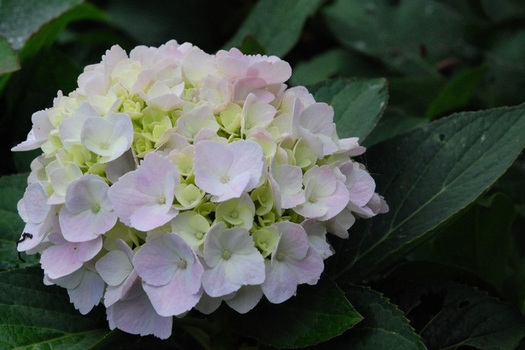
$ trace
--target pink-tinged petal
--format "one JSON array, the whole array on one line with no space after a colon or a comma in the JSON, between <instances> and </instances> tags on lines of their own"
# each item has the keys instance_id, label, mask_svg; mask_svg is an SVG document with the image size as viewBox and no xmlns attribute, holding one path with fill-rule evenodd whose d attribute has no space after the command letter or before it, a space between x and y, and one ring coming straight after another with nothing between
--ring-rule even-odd
<instances>
[{"instance_id":1,"label":"pink-tinged petal","mask_svg":"<svg viewBox=\"0 0 525 350\"><path fill-rule=\"evenodd\" d=\"M103 280L110 286L116 286L122 283L129 275L133 269L133 266L127 254L120 250L114 250L107 253L98 260L95 265L97 271L100 275Z\"/></svg>"},{"instance_id":2,"label":"pink-tinged petal","mask_svg":"<svg viewBox=\"0 0 525 350\"><path fill-rule=\"evenodd\" d=\"M337 180L336 183L336 188L333 194L320 200L320 203L323 203L327 211L324 215L318 218L319 220L324 221L328 220L332 218L342 211L346 206L348 202L349 193L347 188L342 182Z\"/></svg>"},{"instance_id":3,"label":"pink-tinged petal","mask_svg":"<svg viewBox=\"0 0 525 350\"><path fill-rule=\"evenodd\" d=\"M253 309L258 303L262 297L263 293L260 285L248 285L242 287L236 292L234 297L226 300L225 301L231 308L240 313L244 314Z\"/></svg>"},{"instance_id":4,"label":"pink-tinged petal","mask_svg":"<svg viewBox=\"0 0 525 350\"><path fill-rule=\"evenodd\" d=\"M303 174L300 167L286 164L281 165L276 165L272 167L272 177L278 186L278 195L276 192L275 196L279 195L282 209L288 209L303 204L305 201L305 193L302 187Z\"/></svg>"},{"instance_id":5,"label":"pink-tinged petal","mask_svg":"<svg viewBox=\"0 0 525 350\"><path fill-rule=\"evenodd\" d=\"M129 150L116 159L107 163L106 166L106 176L110 182L114 183L118 181L121 176L136 169L137 165L134 158L132 150Z\"/></svg>"},{"instance_id":6,"label":"pink-tinged petal","mask_svg":"<svg viewBox=\"0 0 525 350\"><path fill-rule=\"evenodd\" d=\"M135 170L120 177L118 181L112 185L107 193L113 205L116 213L123 223L143 231L147 231L153 229L166 223L174 217L179 212L172 207L176 187L180 182L180 176L178 171L173 163L167 159L155 153L148 153L139 167ZM142 217L147 214L149 217Z\"/></svg>"},{"instance_id":7,"label":"pink-tinged petal","mask_svg":"<svg viewBox=\"0 0 525 350\"><path fill-rule=\"evenodd\" d=\"M206 293L212 297L218 297L232 293L239 289L240 285L232 282L225 278L226 273L224 264L218 263L213 269L209 269L205 270L202 276L202 285Z\"/></svg>"},{"instance_id":8,"label":"pink-tinged petal","mask_svg":"<svg viewBox=\"0 0 525 350\"><path fill-rule=\"evenodd\" d=\"M184 283L185 281L184 274L181 273L169 283L162 286L152 286L148 284L143 284L143 287L147 294L154 308L160 316L176 316L188 311L196 305L202 294L202 289L195 293L189 293ZM199 284L200 286L200 278L198 278Z\"/></svg>"},{"instance_id":9,"label":"pink-tinged petal","mask_svg":"<svg viewBox=\"0 0 525 350\"><path fill-rule=\"evenodd\" d=\"M312 285L317 283L324 268L324 264L322 259L320 255L314 248L310 246L305 257L303 259L299 260L292 259L286 260L286 264L293 270L296 276L298 284L306 283Z\"/></svg>"},{"instance_id":10,"label":"pink-tinged petal","mask_svg":"<svg viewBox=\"0 0 525 350\"><path fill-rule=\"evenodd\" d=\"M42 267L49 278L56 279L70 274L82 267L83 263L88 261L95 257L102 248L102 238L99 236L98 238L91 241L75 243L67 242L49 247L43 251L40 260Z\"/></svg>"},{"instance_id":11,"label":"pink-tinged petal","mask_svg":"<svg viewBox=\"0 0 525 350\"><path fill-rule=\"evenodd\" d=\"M85 269L81 282L76 288L68 289L70 300L79 311L83 315L87 314L94 306L98 305L103 296L105 284L98 274L89 270Z\"/></svg>"},{"instance_id":12,"label":"pink-tinged petal","mask_svg":"<svg viewBox=\"0 0 525 350\"><path fill-rule=\"evenodd\" d=\"M151 234L148 238L146 244L143 245L135 255L133 262L138 273L143 280L148 284L154 286L162 286L171 283L174 279L178 280L186 294L195 294L199 292L200 288L200 279L203 272L203 268L189 245L178 235L174 233L167 234Z\"/></svg>"},{"instance_id":13,"label":"pink-tinged petal","mask_svg":"<svg viewBox=\"0 0 525 350\"><path fill-rule=\"evenodd\" d=\"M107 195L109 186L98 176L89 174L81 177L71 183L66 192L66 201L59 214L59 220L62 233L67 240L71 242L82 242L91 240L108 231L116 224L117 216L114 211Z\"/></svg>"},{"instance_id":14,"label":"pink-tinged petal","mask_svg":"<svg viewBox=\"0 0 525 350\"><path fill-rule=\"evenodd\" d=\"M367 204L374 194L375 188L375 182L368 172L355 166L353 162L348 162L340 166L341 171L346 177L345 185L346 185L349 191L349 200L357 206L361 207Z\"/></svg>"},{"instance_id":15,"label":"pink-tinged petal","mask_svg":"<svg viewBox=\"0 0 525 350\"><path fill-rule=\"evenodd\" d=\"M276 259L287 258L300 260L306 256L309 245L308 241L308 237L304 228L300 225L292 222L283 221L274 224L281 236L277 245L274 253L272 253L272 260Z\"/></svg>"},{"instance_id":16,"label":"pink-tinged petal","mask_svg":"<svg viewBox=\"0 0 525 350\"><path fill-rule=\"evenodd\" d=\"M330 219L326 222L327 228L329 232L339 237L344 239L348 238L349 234L348 233L348 229L355 223L356 219L349 209L345 208L338 214L334 217Z\"/></svg>"},{"instance_id":17,"label":"pink-tinged petal","mask_svg":"<svg viewBox=\"0 0 525 350\"><path fill-rule=\"evenodd\" d=\"M270 302L276 304L281 303L287 300L295 294L297 289L297 278L293 272L285 263L277 261L272 262L268 261L265 261L266 269L266 278L263 284L261 285L263 293Z\"/></svg>"},{"instance_id":18,"label":"pink-tinged petal","mask_svg":"<svg viewBox=\"0 0 525 350\"><path fill-rule=\"evenodd\" d=\"M206 292L213 297L222 296L233 292L237 290L243 285L248 285L259 284L263 282L265 277L264 272L264 259L254 245L253 239L250 235L248 230L243 228L236 228L226 229L225 224L221 222L212 226L206 235L204 246L204 258L210 269L204 271L202 280L202 284Z\"/></svg>"},{"instance_id":19,"label":"pink-tinged petal","mask_svg":"<svg viewBox=\"0 0 525 350\"><path fill-rule=\"evenodd\" d=\"M145 292L143 290L139 279L136 279L133 284L132 289L137 290L129 293L135 297L121 300L115 303L107 309L107 316L111 329L118 328L128 333L137 334L143 336L152 334L162 339L166 339L171 335L173 318L171 317L165 317L158 315Z\"/></svg>"},{"instance_id":20,"label":"pink-tinged petal","mask_svg":"<svg viewBox=\"0 0 525 350\"><path fill-rule=\"evenodd\" d=\"M209 129L215 132L219 129L219 125L216 120L212 110L209 105L202 105L188 112L181 115L177 121L177 133L183 136L188 140L192 141L196 136L201 129Z\"/></svg>"},{"instance_id":21,"label":"pink-tinged petal","mask_svg":"<svg viewBox=\"0 0 525 350\"><path fill-rule=\"evenodd\" d=\"M212 200L221 202L233 198L237 198L241 195L243 191L248 191L254 188L258 182L261 176L264 163L262 150L258 144L252 141L243 140L225 144L219 142L203 140L197 143L195 147L194 168L196 185L205 191L213 195Z\"/></svg>"},{"instance_id":22,"label":"pink-tinged petal","mask_svg":"<svg viewBox=\"0 0 525 350\"><path fill-rule=\"evenodd\" d=\"M159 210L159 205L143 205L136 209L130 216L130 225L135 228L141 231L147 231L161 226L167 223L172 219L178 214L178 209L170 207L167 212Z\"/></svg>"}]
</instances>

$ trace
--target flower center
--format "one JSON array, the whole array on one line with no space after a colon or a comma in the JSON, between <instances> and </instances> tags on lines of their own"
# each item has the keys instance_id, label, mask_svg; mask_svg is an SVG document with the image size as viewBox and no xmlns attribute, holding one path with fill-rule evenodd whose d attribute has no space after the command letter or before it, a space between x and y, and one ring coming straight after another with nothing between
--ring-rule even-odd
<instances>
[{"instance_id":1,"label":"flower center","mask_svg":"<svg viewBox=\"0 0 525 350\"><path fill-rule=\"evenodd\" d=\"M99 204L98 203L94 203L91 205L91 209L93 213L97 213L99 212L101 208Z\"/></svg>"},{"instance_id":2,"label":"flower center","mask_svg":"<svg viewBox=\"0 0 525 350\"><path fill-rule=\"evenodd\" d=\"M276 257L276 260L281 262L281 261L285 260L285 256L286 257L284 253L280 252L279 252Z\"/></svg>"},{"instance_id":3,"label":"flower center","mask_svg":"<svg viewBox=\"0 0 525 350\"><path fill-rule=\"evenodd\" d=\"M226 250L222 252L222 257L224 260L228 260L230 259L232 254L231 253L231 252Z\"/></svg>"},{"instance_id":4,"label":"flower center","mask_svg":"<svg viewBox=\"0 0 525 350\"><path fill-rule=\"evenodd\" d=\"M229 182L230 181L230 177L227 175L222 175L220 179L221 183L225 184Z\"/></svg>"},{"instance_id":5,"label":"flower center","mask_svg":"<svg viewBox=\"0 0 525 350\"><path fill-rule=\"evenodd\" d=\"M177 265L178 267L178 268L182 269L186 269L187 265L187 263L184 259L180 259Z\"/></svg>"},{"instance_id":6,"label":"flower center","mask_svg":"<svg viewBox=\"0 0 525 350\"><path fill-rule=\"evenodd\" d=\"M161 204L161 205L166 203L166 200L165 196L161 195L160 194L157 198L157 203L160 204Z\"/></svg>"}]
</instances>

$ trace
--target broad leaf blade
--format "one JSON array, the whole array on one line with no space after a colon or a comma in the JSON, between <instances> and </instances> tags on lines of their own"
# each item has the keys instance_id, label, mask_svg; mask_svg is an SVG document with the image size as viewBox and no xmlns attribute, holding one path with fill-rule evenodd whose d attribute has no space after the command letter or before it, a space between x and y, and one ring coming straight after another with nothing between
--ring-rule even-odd
<instances>
[{"instance_id":1,"label":"broad leaf blade","mask_svg":"<svg viewBox=\"0 0 525 350\"><path fill-rule=\"evenodd\" d=\"M375 175L378 190L386 199L390 207L390 211L351 229L350 241L345 244L349 252L339 257L339 261L344 261L343 271L350 269L352 278L361 278L386 266L428 237L430 231L472 202L499 178L513 162L525 146L525 105L477 112L456 114L419 128L373 147L366 154L371 173Z\"/></svg>"},{"instance_id":2,"label":"broad leaf blade","mask_svg":"<svg viewBox=\"0 0 525 350\"><path fill-rule=\"evenodd\" d=\"M337 126L338 134L341 138L348 137L359 137L361 143L375 126L379 120L386 106L388 97L387 88L385 79L358 79L354 80L342 79L335 79L312 86L310 90L318 102L325 102L333 106L335 114L334 121Z\"/></svg>"},{"instance_id":3,"label":"broad leaf blade","mask_svg":"<svg viewBox=\"0 0 525 350\"><path fill-rule=\"evenodd\" d=\"M322 0L298 0L292 1L270 0L258 1L235 35L224 47L228 49L231 47L240 47L247 36L253 36L265 49L266 53L282 57L291 50L298 40L305 22L308 17L313 14L322 2Z\"/></svg>"},{"instance_id":4,"label":"broad leaf blade","mask_svg":"<svg viewBox=\"0 0 525 350\"><path fill-rule=\"evenodd\" d=\"M348 285L343 288L346 296L352 303L356 309L365 318L357 325L342 335L343 336L330 341L322 345L321 349L345 349L362 350L393 349L422 350L426 348L418 334L416 334L401 310L400 310L386 298L379 293L365 287Z\"/></svg>"},{"instance_id":5,"label":"broad leaf blade","mask_svg":"<svg viewBox=\"0 0 525 350\"><path fill-rule=\"evenodd\" d=\"M436 74L436 63L453 55L463 44L464 23L459 15L440 1L353 1L339 0L326 7L324 13L327 25L341 43L347 47L379 59L386 65L406 74Z\"/></svg>"},{"instance_id":6,"label":"broad leaf blade","mask_svg":"<svg viewBox=\"0 0 525 350\"><path fill-rule=\"evenodd\" d=\"M426 346L430 349L456 349L465 346L478 349L509 350L515 349L525 334L525 318L510 304L499 300L480 290L467 286L450 282L434 281L414 282L406 281L387 281L383 283L384 290L401 309L407 311L407 316L413 320Z\"/></svg>"},{"instance_id":7,"label":"broad leaf blade","mask_svg":"<svg viewBox=\"0 0 525 350\"><path fill-rule=\"evenodd\" d=\"M330 280L322 278L316 286L300 286L297 292L297 296L281 304L260 303L253 311L245 315L233 314L230 319L232 326L237 332L257 339L261 342L279 348L298 348L313 345L327 340L339 335L357 323L362 319L345 297L343 292Z\"/></svg>"},{"instance_id":8,"label":"broad leaf blade","mask_svg":"<svg viewBox=\"0 0 525 350\"><path fill-rule=\"evenodd\" d=\"M16 0L5 0L0 3L0 33L5 36L14 49L18 50L22 48L27 40L35 33L46 23L57 17L77 5L83 2L82 0L51 0L47 1L31 0L26 0L22 1Z\"/></svg>"},{"instance_id":9,"label":"broad leaf blade","mask_svg":"<svg viewBox=\"0 0 525 350\"><path fill-rule=\"evenodd\" d=\"M69 303L69 299L65 290L54 286L45 286L42 282L43 274L39 268L34 268L19 269L0 273L0 345L4 348L33 349L37 346L42 349L85 349L103 338L108 331L104 313L98 308L89 315L82 315Z\"/></svg>"}]
</instances>

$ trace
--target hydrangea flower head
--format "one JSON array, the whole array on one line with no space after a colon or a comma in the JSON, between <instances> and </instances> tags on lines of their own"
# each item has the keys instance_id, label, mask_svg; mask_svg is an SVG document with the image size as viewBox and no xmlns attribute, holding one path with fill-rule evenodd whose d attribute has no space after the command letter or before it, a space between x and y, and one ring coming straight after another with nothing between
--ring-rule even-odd
<instances>
[{"instance_id":1,"label":"hydrangea flower head","mask_svg":"<svg viewBox=\"0 0 525 350\"><path fill-rule=\"evenodd\" d=\"M250 312L263 297L272 303L282 303L294 296L300 284L316 284L324 269L324 260L334 254L327 237L327 232L345 238L354 221L388 211L387 203L375 191L375 184L365 167L352 158L365 152L356 138L339 139L333 119L334 112L331 106L319 102L303 87L288 88L285 83L291 76L291 65L275 56L245 55L236 49L209 54L189 43L180 44L173 40L157 48L138 46L128 54L117 45L108 50L99 63L88 66L78 78L78 88L66 96L59 92L51 108L37 112L32 116L33 126L26 140L12 149L17 152L41 148L43 154L33 161L26 191L18 204L18 212L26 224L17 250L40 255L46 284L56 284L67 289L72 303L84 315L100 302L106 307L109 327L140 335L152 334L163 339L169 337L174 316L180 317L194 309L206 313L212 312L223 302L240 313Z\"/></svg>"}]
</instances>

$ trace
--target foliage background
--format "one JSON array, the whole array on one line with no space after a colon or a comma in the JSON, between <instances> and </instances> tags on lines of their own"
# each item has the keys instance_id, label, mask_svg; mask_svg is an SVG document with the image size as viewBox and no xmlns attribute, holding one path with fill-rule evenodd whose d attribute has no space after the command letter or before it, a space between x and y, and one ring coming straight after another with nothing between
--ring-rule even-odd
<instances>
[{"instance_id":1,"label":"foliage background","mask_svg":"<svg viewBox=\"0 0 525 350\"><path fill-rule=\"evenodd\" d=\"M185 1L65 0L1 0L0 5L0 137L0 348L85 349L156 346L160 348L237 348L296 347L376 349L525 349L525 194L525 106L520 106L525 100L525 1L516 0L471 0L467 1L439 0L236 0L225 2L207 0ZM349 241L331 240L338 253L328 261L325 275L318 286L300 288L297 297L281 305L262 304L244 317L224 309L208 318L193 313L176 323L173 339L166 341L109 331L101 307L83 317L71 306L64 290L43 286L36 258L27 256L25 264L18 260L15 246L23 225L16 212L16 203L23 193L30 162L39 152L10 153L10 148L25 139L31 127L31 113L49 107L58 89L67 93L76 87L76 79L86 64L99 62L103 52L116 43L128 51L138 44L157 46L169 40L189 41L210 53L237 45L246 53L276 54L293 64L292 85L307 85L317 99L333 104L340 136L359 136L369 149L363 160L378 182L378 192L385 195L392 213L352 227Z\"/></svg>"}]
</instances>

